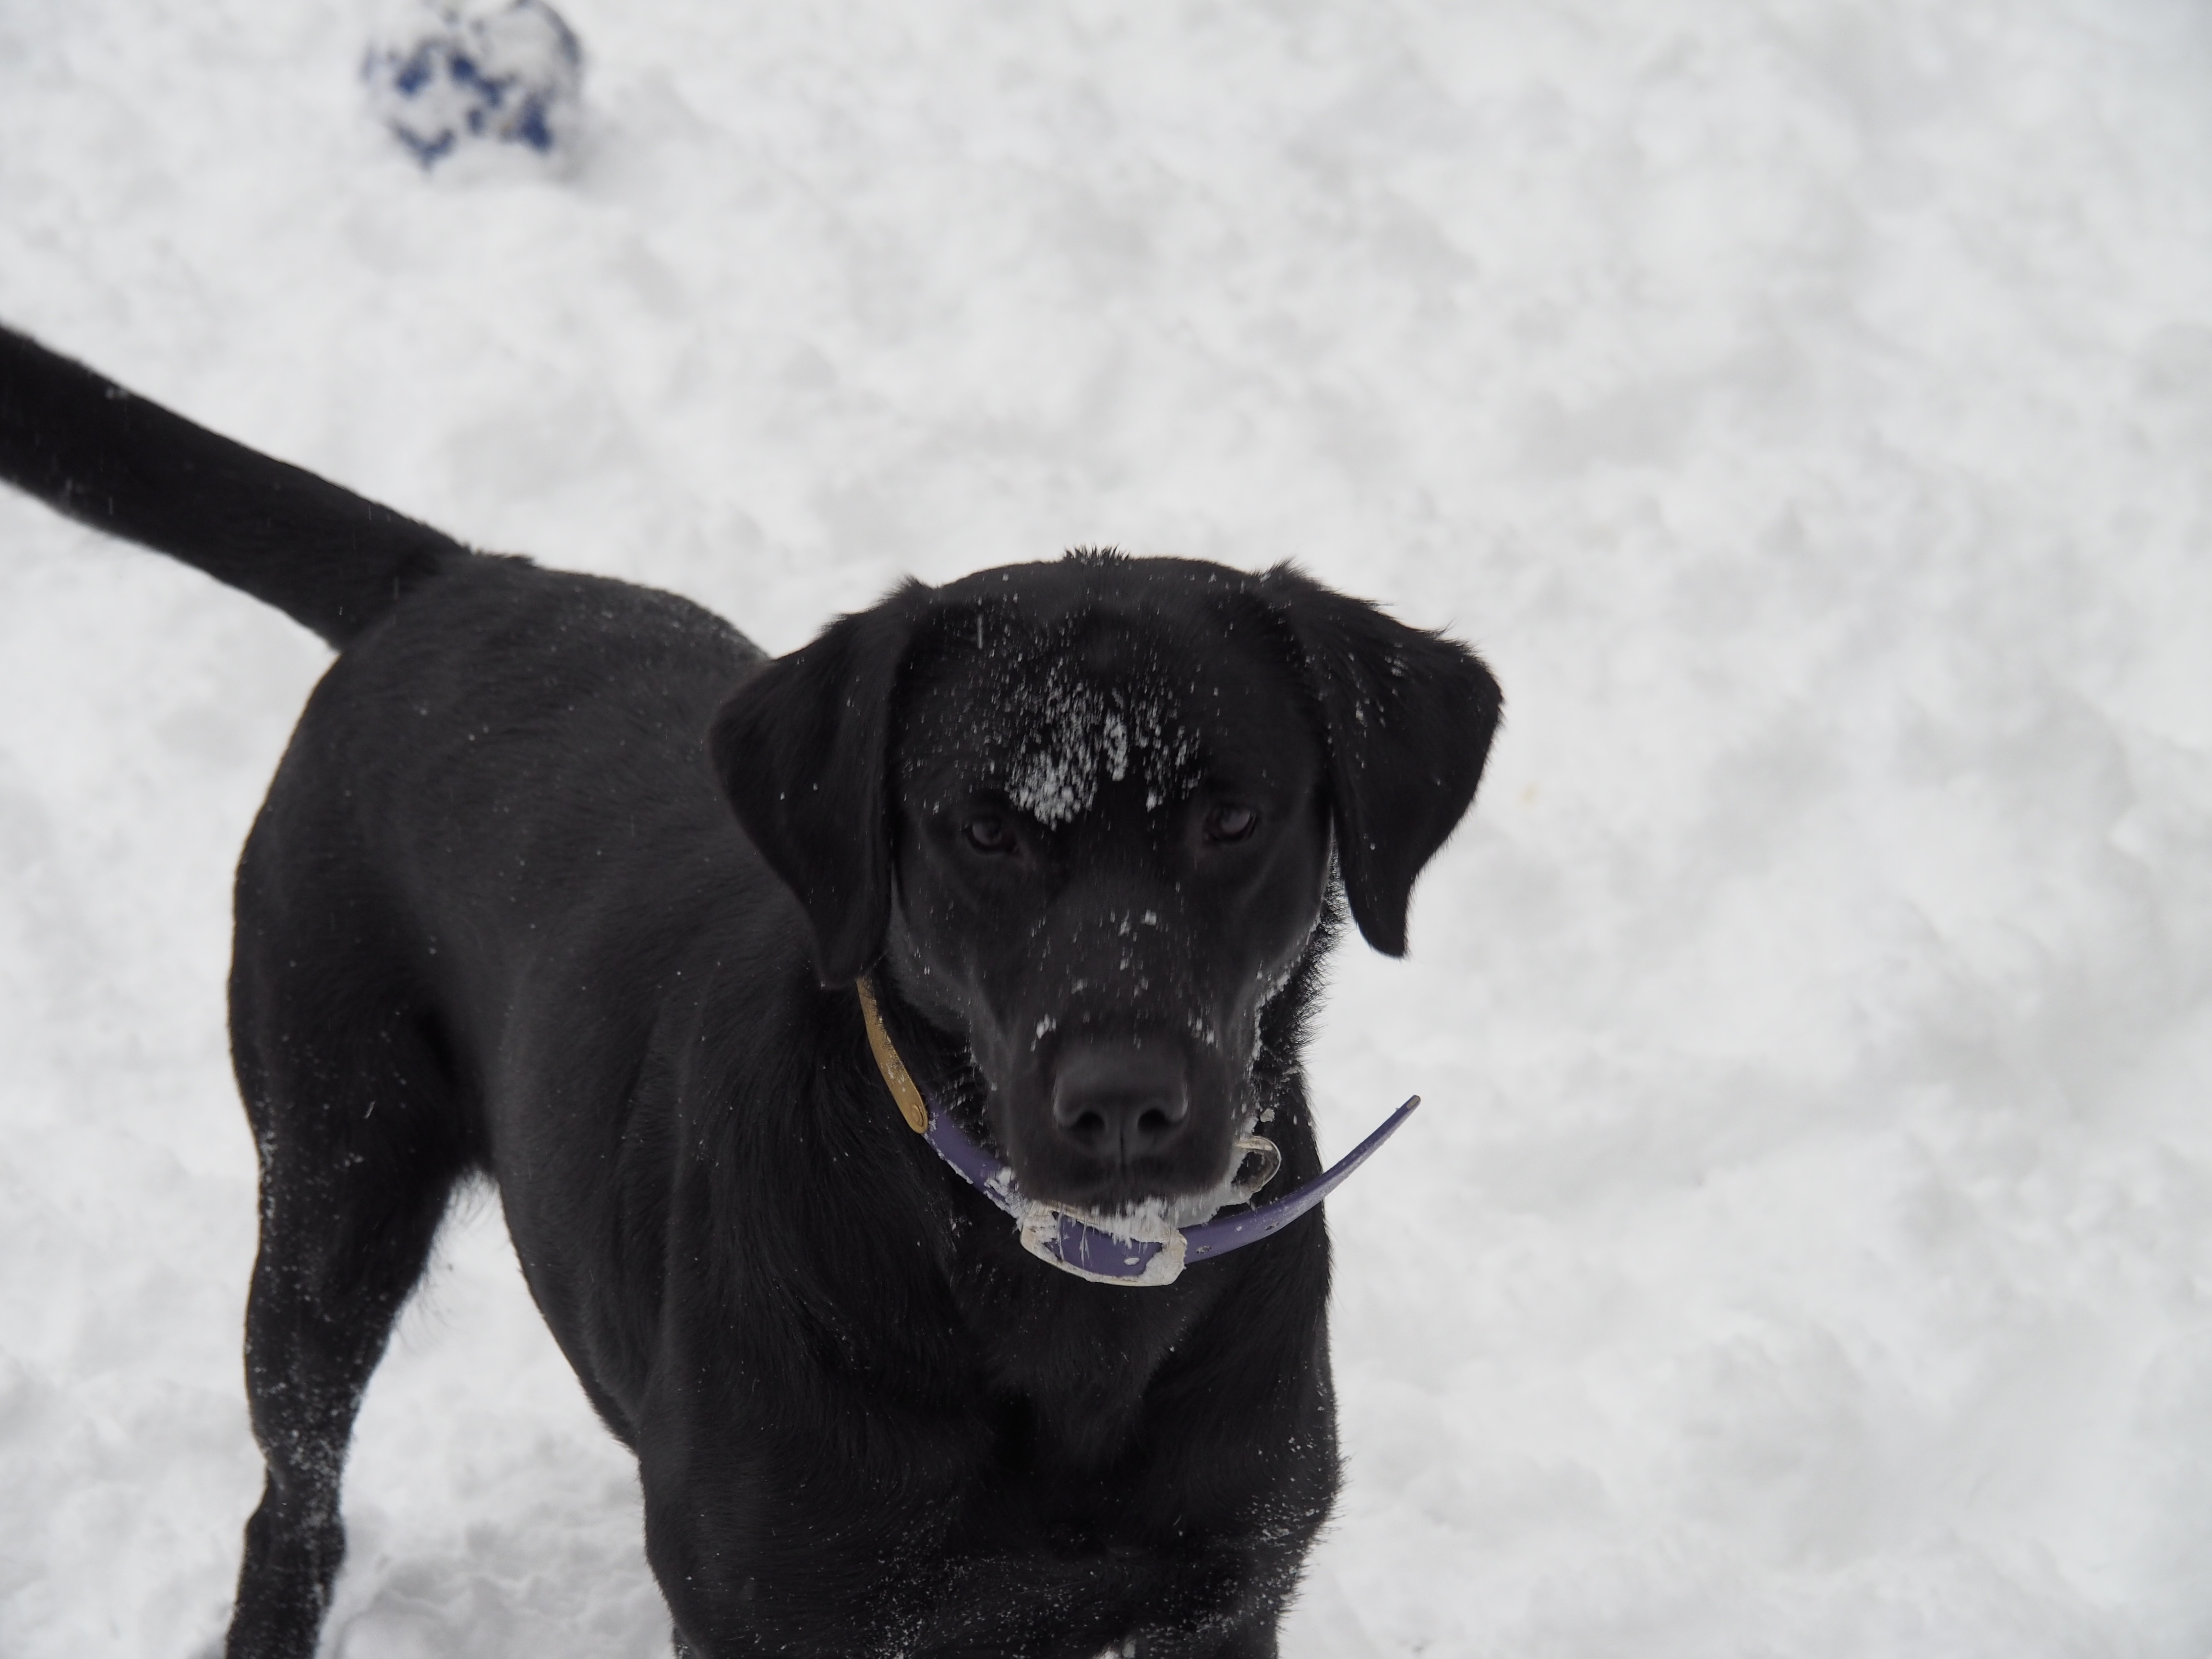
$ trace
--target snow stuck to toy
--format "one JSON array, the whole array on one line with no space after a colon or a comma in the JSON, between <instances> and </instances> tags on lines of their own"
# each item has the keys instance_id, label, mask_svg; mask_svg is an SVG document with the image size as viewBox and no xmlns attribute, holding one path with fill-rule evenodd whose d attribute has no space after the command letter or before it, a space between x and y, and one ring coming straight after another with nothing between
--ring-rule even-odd
<instances>
[{"instance_id":1,"label":"snow stuck to toy","mask_svg":"<svg viewBox=\"0 0 2212 1659\"><path fill-rule=\"evenodd\" d=\"M572 146L580 118L583 58L577 36L544 0L514 0L503 5L443 3L441 0L423 0L393 11L380 40L368 49L361 71L375 114L426 170L472 144L514 146L552 158Z\"/></svg>"}]
</instances>

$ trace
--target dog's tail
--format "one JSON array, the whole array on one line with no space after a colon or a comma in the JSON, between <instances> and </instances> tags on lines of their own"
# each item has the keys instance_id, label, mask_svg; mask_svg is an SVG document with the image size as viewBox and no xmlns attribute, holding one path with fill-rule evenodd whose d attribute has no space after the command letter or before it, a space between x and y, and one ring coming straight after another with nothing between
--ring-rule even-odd
<instances>
[{"instance_id":1,"label":"dog's tail","mask_svg":"<svg viewBox=\"0 0 2212 1659\"><path fill-rule=\"evenodd\" d=\"M281 610L340 648L388 611L408 590L474 555L462 543L313 475L226 440L121 388L22 335L0 326L0 477L70 517L173 556Z\"/></svg>"}]
</instances>

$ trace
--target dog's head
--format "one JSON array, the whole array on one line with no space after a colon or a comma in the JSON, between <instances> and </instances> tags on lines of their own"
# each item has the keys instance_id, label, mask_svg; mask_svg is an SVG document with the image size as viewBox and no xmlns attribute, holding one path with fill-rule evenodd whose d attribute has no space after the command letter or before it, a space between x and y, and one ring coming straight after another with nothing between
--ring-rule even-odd
<instances>
[{"instance_id":1,"label":"dog's head","mask_svg":"<svg viewBox=\"0 0 2212 1659\"><path fill-rule=\"evenodd\" d=\"M1249 1113L1261 1011L1295 973L1324 911L1333 853L1354 921L1377 950L1402 954L1412 884L1471 802L1498 714L1498 686L1472 653L1280 567L1259 577L1205 563L1079 553L1058 562L986 571L938 590L909 584L748 680L718 714L710 747L724 788L744 830L805 909L823 981L845 985L882 960L904 999L965 1042L988 1087L990 1121L1026 1194L1054 1204L1100 1211L1216 1191L1231 1177L1234 1139Z\"/></svg>"}]
</instances>

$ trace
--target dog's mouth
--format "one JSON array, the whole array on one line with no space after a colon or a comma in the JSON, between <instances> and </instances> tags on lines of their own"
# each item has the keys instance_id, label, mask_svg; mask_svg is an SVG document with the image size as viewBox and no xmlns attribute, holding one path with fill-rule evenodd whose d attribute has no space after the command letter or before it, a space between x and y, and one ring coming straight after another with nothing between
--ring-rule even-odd
<instances>
[{"instance_id":1,"label":"dog's mouth","mask_svg":"<svg viewBox=\"0 0 2212 1659\"><path fill-rule=\"evenodd\" d=\"M1235 1138L1228 1175L1204 1191L1146 1194L1108 1189L1104 1198L1086 1202L1029 1194L1055 1210L1109 1233L1146 1237L1159 1230L1187 1227L1209 1221L1226 1209L1251 1202L1280 1170L1283 1156L1273 1139L1249 1131Z\"/></svg>"},{"instance_id":2,"label":"dog's mouth","mask_svg":"<svg viewBox=\"0 0 2212 1659\"><path fill-rule=\"evenodd\" d=\"M1241 1151L1228 1174L1200 1188L1169 1188L1125 1174L1081 1184L1054 1180L1033 1170L1025 1176L1017 1163L1012 1166L1018 1188L1024 1197L1112 1231L1123 1224L1149 1221L1179 1227L1209 1219L1227 1206L1242 1201L1237 1170L1249 1160Z\"/></svg>"}]
</instances>

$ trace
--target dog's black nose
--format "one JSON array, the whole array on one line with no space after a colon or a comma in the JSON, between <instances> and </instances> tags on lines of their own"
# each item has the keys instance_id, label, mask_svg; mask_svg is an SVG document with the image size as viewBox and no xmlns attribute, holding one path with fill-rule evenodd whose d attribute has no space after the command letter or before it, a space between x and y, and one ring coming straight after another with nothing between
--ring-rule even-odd
<instances>
[{"instance_id":1,"label":"dog's black nose","mask_svg":"<svg viewBox=\"0 0 2212 1659\"><path fill-rule=\"evenodd\" d=\"M1178 1137L1188 1115L1188 1093L1182 1061L1167 1045L1140 1047L1132 1043L1085 1043L1065 1054L1057 1067L1053 1092L1053 1119L1061 1135L1087 1154L1125 1167L1137 1158L1161 1153Z\"/></svg>"}]
</instances>

